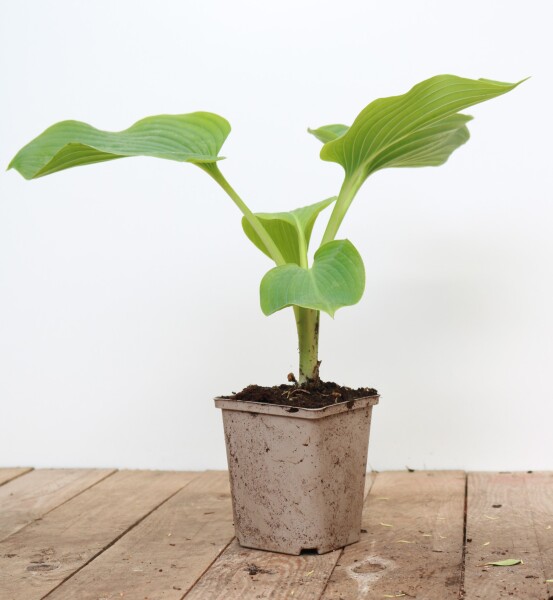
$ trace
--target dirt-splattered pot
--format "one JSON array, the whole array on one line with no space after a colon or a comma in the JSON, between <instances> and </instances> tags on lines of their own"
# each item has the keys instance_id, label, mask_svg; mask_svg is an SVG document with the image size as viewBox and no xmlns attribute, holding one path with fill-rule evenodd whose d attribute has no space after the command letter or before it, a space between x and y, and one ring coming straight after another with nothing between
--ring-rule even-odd
<instances>
[{"instance_id":1,"label":"dirt-splattered pot","mask_svg":"<svg viewBox=\"0 0 553 600\"><path fill-rule=\"evenodd\" d=\"M231 398L215 398L215 405L222 410L237 540L242 546L297 555L306 549L322 554L359 541L372 406L378 403L379 396L375 395L316 409L298 408L235 400Z\"/></svg>"}]
</instances>

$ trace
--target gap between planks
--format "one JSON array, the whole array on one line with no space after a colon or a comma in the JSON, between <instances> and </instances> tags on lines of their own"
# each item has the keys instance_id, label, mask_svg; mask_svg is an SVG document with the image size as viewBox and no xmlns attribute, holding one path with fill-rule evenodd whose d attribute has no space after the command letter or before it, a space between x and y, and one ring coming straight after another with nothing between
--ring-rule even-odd
<instances>
[{"instance_id":1,"label":"gap between planks","mask_svg":"<svg viewBox=\"0 0 553 600\"><path fill-rule=\"evenodd\" d=\"M553 473L470 473L468 477L467 518L464 596L465 600L499 600L503 598L518 598L526 600L549 600L553 595ZM507 559L522 560L521 564L508 567L493 567L485 564Z\"/></svg>"},{"instance_id":2,"label":"gap between planks","mask_svg":"<svg viewBox=\"0 0 553 600\"><path fill-rule=\"evenodd\" d=\"M46 514L42 520L33 522L0 542L0 600L41 600L130 530L139 522L195 478L197 476L185 472L119 471Z\"/></svg>"},{"instance_id":3,"label":"gap between planks","mask_svg":"<svg viewBox=\"0 0 553 600\"><path fill-rule=\"evenodd\" d=\"M374 598L412 596L428 600L454 598L469 600L498 600L503 597L530 600L548 600L553 594L552 586L545 581L553 578L553 473L474 473L466 480L464 472L378 473L364 508L361 542L327 555L286 556L241 548L233 539L232 520L226 473L184 474L186 482L173 480L182 473L120 472L74 496L0 543L0 600L56 600L112 598L160 598L174 600L274 598L337 600L370 600ZM522 557L524 564L511 567L481 567L484 561ZM5 485L21 485L34 472L23 469ZM96 519L80 519L95 511ZM159 495L158 476L164 481ZM130 501L132 516L124 508ZM29 511L34 501L27 497Z\"/></svg>"},{"instance_id":4,"label":"gap between planks","mask_svg":"<svg viewBox=\"0 0 553 600\"><path fill-rule=\"evenodd\" d=\"M29 471L24 475L16 478L0 487L0 541L34 521L42 518L52 510L78 495L115 472L113 469L38 469Z\"/></svg>"},{"instance_id":5,"label":"gap between planks","mask_svg":"<svg viewBox=\"0 0 553 600\"><path fill-rule=\"evenodd\" d=\"M461 471L418 471L413 473L405 472L385 472L378 475L365 506L362 525L365 531L359 543L346 547L330 578L322 596L323 600L355 599L364 600L391 597L414 597L429 600L458 599L461 590L465 494L465 473Z\"/></svg>"},{"instance_id":6,"label":"gap between planks","mask_svg":"<svg viewBox=\"0 0 553 600\"><path fill-rule=\"evenodd\" d=\"M228 472L199 473L186 487L175 494L47 596L48 600L96 600L100 598L162 598L166 600L180 600L185 592L191 588L233 538L234 534L228 477Z\"/></svg>"},{"instance_id":7,"label":"gap between planks","mask_svg":"<svg viewBox=\"0 0 553 600\"><path fill-rule=\"evenodd\" d=\"M4 485L4 484L33 470L33 469L28 467L26 468L0 468L0 486Z\"/></svg>"}]
</instances>

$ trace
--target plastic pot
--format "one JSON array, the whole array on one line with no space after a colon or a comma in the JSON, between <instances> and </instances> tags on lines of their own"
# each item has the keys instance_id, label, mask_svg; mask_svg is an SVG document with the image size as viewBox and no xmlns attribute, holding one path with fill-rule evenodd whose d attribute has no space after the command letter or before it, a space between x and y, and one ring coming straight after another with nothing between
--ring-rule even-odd
<instances>
[{"instance_id":1,"label":"plastic pot","mask_svg":"<svg viewBox=\"0 0 553 600\"><path fill-rule=\"evenodd\" d=\"M215 405L222 410L231 488L236 536L242 546L297 555L306 549L322 554L359 541L372 406L378 403L379 396L372 396L317 409L294 408L222 398L215 398Z\"/></svg>"}]
</instances>

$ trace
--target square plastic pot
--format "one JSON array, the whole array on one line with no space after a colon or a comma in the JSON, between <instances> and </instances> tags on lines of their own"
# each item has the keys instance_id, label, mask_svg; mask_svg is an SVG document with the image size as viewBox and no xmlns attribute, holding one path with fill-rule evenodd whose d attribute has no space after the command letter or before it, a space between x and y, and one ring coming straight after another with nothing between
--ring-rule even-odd
<instances>
[{"instance_id":1,"label":"square plastic pot","mask_svg":"<svg viewBox=\"0 0 553 600\"><path fill-rule=\"evenodd\" d=\"M372 406L378 403L379 396L372 396L317 409L305 409L217 398L214 404L222 410L231 488L236 536L242 546L297 555L306 549L321 554L359 541Z\"/></svg>"}]
</instances>

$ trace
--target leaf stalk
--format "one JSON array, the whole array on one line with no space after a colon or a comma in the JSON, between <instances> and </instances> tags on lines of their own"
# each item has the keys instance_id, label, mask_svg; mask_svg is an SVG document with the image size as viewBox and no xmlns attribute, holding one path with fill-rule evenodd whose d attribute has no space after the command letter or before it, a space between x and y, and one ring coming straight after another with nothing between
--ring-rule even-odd
<instances>
[{"instance_id":1,"label":"leaf stalk","mask_svg":"<svg viewBox=\"0 0 553 600\"><path fill-rule=\"evenodd\" d=\"M364 179L360 176L351 176L346 174L336 202L330 217L321 242L321 246L334 240L341 224L353 200L363 183Z\"/></svg>"},{"instance_id":2,"label":"leaf stalk","mask_svg":"<svg viewBox=\"0 0 553 600\"><path fill-rule=\"evenodd\" d=\"M198 166L207 173L217 182L233 201L243 214L264 244L273 259L277 265L284 265L286 262L278 248L258 218L253 213L225 178L219 168L216 162L211 163L197 163Z\"/></svg>"}]
</instances>

